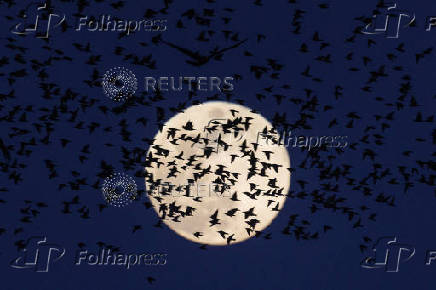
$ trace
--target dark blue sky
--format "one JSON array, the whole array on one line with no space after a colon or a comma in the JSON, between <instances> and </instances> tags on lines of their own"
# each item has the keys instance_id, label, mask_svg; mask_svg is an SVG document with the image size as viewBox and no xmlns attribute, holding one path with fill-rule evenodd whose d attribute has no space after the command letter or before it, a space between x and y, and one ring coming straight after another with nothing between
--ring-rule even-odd
<instances>
[{"instance_id":1,"label":"dark blue sky","mask_svg":"<svg viewBox=\"0 0 436 290\"><path fill-rule=\"evenodd\" d=\"M9 29L19 18L8 20L6 16L15 16L25 5L19 1L11 7L1 3L2 53L10 63L1 67L0 93L5 94L13 90L17 98L0 101L0 130L3 142L14 146L13 158L27 165L24 169L9 168L7 172L0 172L0 187L7 187L9 192L0 192L0 198L7 202L0 205L0 228L6 228L6 233L0 236L0 267L3 289L257 289L431 289L436 265L425 266L425 252L436 248L435 221L435 187L418 181L421 177L428 178L435 171L418 165L417 160L434 162L432 135L434 122L413 122L418 112L426 118L435 115L434 53L429 52L417 64L416 55L435 45L436 31L425 32L425 18L436 13L436 4L431 1L398 1L398 7L416 14L418 26L401 29L400 39L388 39L381 35L356 35L354 42L345 42L362 23L355 19L360 16L371 17L377 1L264 1L262 7L245 0L210 3L206 1L174 1L166 13L159 13L154 17L168 19L168 29L161 34L162 39L205 54L217 46L222 48L235 43L224 37L223 30L228 30L240 40L249 39L241 47L224 54L221 61L213 60L199 67L186 64L187 57L174 49L151 41L158 33L138 33L118 39L118 34L110 32L76 32L70 27L65 33L55 29L47 42L33 36L19 37L10 33ZM204 102L215 93L198 94L189 100L187 92L167 92L163 100L152 102L141 86L144 76L229 76L236 74L243 77L236 83L230 102L242 101L272 121L276 113L285 114L288 122L297 122L302 111L314 116L308 122L312 128L294 130L295 134L310 136L347 136L350 144L356 143L356 149L347 148L340 154L332 150L320 153L321 159L333 167L352 166L349 177L360 181L371 173L375 163L391 170L392 176L380 182L366 181L374 195L368 197L346 185L346 178L322 180L317 166L298 167L308 156L307 151L289 148L292 167L296 168L291 180L291 191L302 192L296 180L307 180L305 192L324 191L322 183L340 186L338 192L325 192L347 199L343 205L359 212L364 227L353 229L358 216L351 220L342 211L325 208L314 214L310 211L312 199L289 198L280 214L266 231L273 239L253 238L233 246L199 249L199 245L183 239L167 228L154 228L158 220L156 213L144 207L145 197L125 208L106 208L100 213L97 206L104 203L100 190L91 187L98 179L102 159L117 170L133 175L142 167L136 164L133 170L123 169L121 148L149 148L142 138L153 138L158 129L155 106L164 107L166 121L176 113L171 108L183 103ZM119 247L123 253L167 253L167 264L162 266L135 267L127 271L121 267L74 266L77 243L84 242L89 251L98 252L98 241ZM140 81L136 96L150 102L150 106L135 104L119 115L109 111L118 105L106 97L99 85L91 87L83 80L89 80L95 69L100 76L114 66L123 66L133 71ZM64 247L67 253L61 260L51 265L49 273L36 273L31 270L12 269L8 263L18 255L15 242L37 235L47 236L49 242ZM398 236L398 241L415 247L416 253L413 259L401 265L399 273L387 273L382 269L362 269L359 262L371 254L371 243L381 236ZM81 14L98 16L106 13L124 19L142 19L147 8L161 10L164 1L153 1L149 4L129 0L120 11L98 1L92 1ZM79 95L68 102L68 111L79 109L77 120L69 123L70 113L61 114L54 122L49 145L42 144L45 128L39 134L32 123L45 123L43 108L61 108L61 98L69 88ZM319 240L299 240L281 233L293 213L310 222L306 229L312 233L319 232ZM250 65L267 66L268 59L275 59L283 66L278 79L269 78L272 71L257 79L250 71ZM200 15L205 7L216 11L209 27L200 26L182 14L192 8ZM48 204L30 224L20 223L27 200ZM134 54L141 58L151 55L155 68L133 64L131 60L113 53L117 46L124 48L123 55ZM75 4L52 1L55 7L66 14L68 24L74 27ZM290 99L297 98L307 101L315 95L318 105L315 111L304 111ZM21 143L33 138L38 142L30 156L16 155ZM41 69L32 69L32 58L43 62L51 58L51 63L42 69L49 77L43 81L37 77ZM415 185L404 194L404 179L399 173L398 166L405 166ZM372 135L368 144L362 141L368 126L374 126L373 134L382 134L383 145L376 145ZM80 196L80 205L73 205L71 214L62 214L63 201L69 201L75 196ZM47 158L55 162L59 176L51 180L44 162ZM379 193L395 197L395 207L376 202ZM119 134L122 120L127 121L131 141L123 141ZM92 151L83 165L78 159L78 152L88 143ZM88 185L76 190L71 189L67 182L86 177ZM378 71L383 65L387 75L368 85L371 72ZM195 41L199 33L206 30L216 31L209 42ZM10 73L25 68L29 74L9 84ZM302 9L300 34L294 34L293 16ZM53 84L51 99L43 98L42 82ZM29 135L11 137L12 127L29 129ZM17 121L27 105L33 105L33 112L27 112L28 122ZM7 46L9 38L15 39L14 44L28 48L22 53ZM15 185L9 177L14 170L19 171L23 181ZM362 159L362 154L368 148L377 154L376 160ZM91 219L81 219L78 208L89 207ZM79 51L72 43L90 44L90 53ZM347 129L349 112L356 112L360 117ZM364 235L372 239L363 253L359 249ZM9 121L4 117L16 106L21 106L16 116ZM91 55L102 55L95 66L86 63ZM330 55L331 63L316 61L319 55ZM135 122L141 116L150 119L146 127ZM101 124L91 135L87 126L93 122ZM60 146L60 138L74 140L66 148ZM334 94L336 85L342 87L343 95L337 99ZM384 117L394 111L393 119L376 120L375 114ZM139 189L144 190L143 178L134 177ZM55 59L60 56L56 48L74 61ZM366 219L369 212L378 214L375 222ZM132 235L132 225L142 225L143 229ZM22 54L26 63L15 62L16 54ZM187 29L177 29L176 24L181 18ZM299 50L304 42L310 52L302 54ZM411 85L402 101L404 83ZM418 107L408 106L412 97L418 101ZM279 105L274 94L286 95ZM361 204L369 207L368 213L358 211ZM311 79L301 75L310 66ZM339 125L329 128L328 123L336 118ZM395 177L400 184L394 185L386 182ZM330 225L333 229L324 234L323 225ZM379 128L384 121L390 127L383 131ZM329 3L329 9L320 9L320 3ZM265 94L267 99L257 100L256 94ZM146 280L151 276L157 280L151 285ZM229 24L224 24L222 17L231 17ZM396 106L397 102L406 104L400 111ZM322 41L312 40L316 31ZM410 158L401 154L408 150L412 151ZM320 43L329 43L327 47L320 51ZM362 91L364 86L371 86L371 92ZM395 50L403 42L404 52ZM100 105L110 109L103 115ZM14 229L24 228L22 233L14 234ZM396 59L388 60L388 53L393 53ZM74 128L81 121L85 129ZM273 93L263 90L273 85ZM96 103L84 109L89 100ZM363 57L372 59L365 66ZM258 34L267 37L257 42ZM305 96L308 88L312 91L310 97ZM377 43L368 46L370 38ZM243 56L247 50L254 56ZM72 177L72 171L78 172L78 177ZM102 129L113 126L109 133ZM60 191L59 184L68 184ZM352 52L352 60L345 59ZM287 83L291 89L281 88ZM230 6L234 12L225 11Z\"/></svg>"}]
</instances>

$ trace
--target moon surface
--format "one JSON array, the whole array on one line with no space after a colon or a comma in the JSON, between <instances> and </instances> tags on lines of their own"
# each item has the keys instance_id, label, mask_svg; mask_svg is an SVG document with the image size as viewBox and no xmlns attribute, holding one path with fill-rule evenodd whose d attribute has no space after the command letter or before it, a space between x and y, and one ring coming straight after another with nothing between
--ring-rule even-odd
<instances>
[{"instance_id":1,"label":"moon surface","mask_svg":"<svg viewBox=\"0 0 436 290\"><path fill-rule=\"evenodd\" d=\"M283 146L268 142L264 136L275 131L272 126L264 117L244 106L225 102L209 102L189 107L168 120L161 130L155 137L146 157L146 190L154 208L161 220L180 236L197 243L212 245L227 245L244 241L268 227L284 205L290 185L290 159L287 149Z\"/></svg>"}]
</instances>

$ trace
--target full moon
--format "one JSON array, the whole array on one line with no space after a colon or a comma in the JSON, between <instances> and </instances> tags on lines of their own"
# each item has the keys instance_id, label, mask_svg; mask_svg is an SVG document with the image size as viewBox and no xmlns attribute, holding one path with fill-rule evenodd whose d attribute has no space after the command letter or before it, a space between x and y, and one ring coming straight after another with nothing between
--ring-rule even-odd
<instances>
[{"instance_id":1,"label":"full moon","mask_svg":"<svg viewBox=\"0 0 436 290\"><path fill-rule=\"evenodd\" d=\"M272 125L261 115L244 106L225 102L208 102L203 104L191 106L168 120L155 137L146 157L146 190L152 204L160 219L171 229L181 236L194 242L211 245L227 245L244 241L268 227L283 207L290 187L290 158L286 148L271 141L268 136L278 136Z\"/></svg>"}]
</instances>

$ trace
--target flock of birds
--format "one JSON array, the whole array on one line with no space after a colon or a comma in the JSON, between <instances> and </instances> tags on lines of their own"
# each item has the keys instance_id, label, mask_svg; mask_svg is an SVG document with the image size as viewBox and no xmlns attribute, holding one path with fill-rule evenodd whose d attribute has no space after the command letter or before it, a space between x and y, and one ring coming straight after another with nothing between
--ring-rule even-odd
<instances>
[{"instance_id":1,"label":"flock of birds","mask_svg":"<svg viewBox=\"0 0 436 290\"><path fill-rule=\"evenodd\" d=\"M247 108L224 102L210 102L199 106L194 106L170 119L165 125L161 133L157 134L146 159L146 186L148 195L161 219L179 234L193 241L210 245L225 245L246 240L267 227L283 206L289 187L291 169L287 149L277 145L268 144L259 139L259 134L267 134L274 129L258 114ZM205 116L191 121L192 116L201 114Z\"/></svg>"},{"instance_id":2,"label":"flock of birds","mask_svg":"<svg viewBox=\"0 0 436 290\"><path fill-rule=\"evenodd\" d=\"M73 32L73 24L68 20L61 30L48 39L38 39L31 36L5 35L1 40L4 53L0 60L0 73L5 83L0 92L0 121L2 132L0 139L0 207L15 208L20 219L0 222L0 243L13 242L19 250L25 246L27 228L36 223L40 215L77 215L79 224L103 213L108 206L100 197L103 180L120 169L140 181L146 178L145 168L149 162L160 161L147 159L147 152L154 140L143 135L144 129L151 134L161 128L168 118L190 106L212 100L221 100L249 106L257 110L265 106L276 112L269 117L275 128L281 132L323 130L350 135L348 148L318 148L308 151L303 150L291 152L293 176L287 198L292 200L292 210L285 207L281 213L290 217L280 233L269 231L255 232L256 237L270 239L283 235L299 240L313 240L334 229L334 224L311 222L314 215L342 214L352 229L362 232L362 243L358 246L362 252L371 244L370 223L374 223L384 206L394 207L404 194L413 194L413 189L436 194L436 164L434 112L423 104L435 101L435 96L416 95L414 85L417 77L408 72L411 67L417 67L433 55L433 47L425 47L416 51L401 42L393 50L385 51L385 58L374 60L373 56L381 54L379 40L362 35L360 31L370 19L370 15L355 18L357 24L341 43L328 42L328 36L304 22L315 11L328 11L331 6L323 1L315 5L296 0L288 0L288 11L291 21L287 37L293 38L298 47L286 53L307 61L303 68L270 56L262 47L274 39L274 35L260 33L254 36L232 25L239 12L230 1L224 9L213 0L202 1L195 8L186 8L179 14L174 1L164 0L160 8L144 10L144 17L168 17L168 32L150 35L149 39L117 33L117 40L103 51L96 49L97 44L70 37L61 43L55 39ZM105 98L101 90L101 79L107 66L106 59L114 57L126 67L159 70L162 59L154 51L167 51L173 59L206 73L210 66L236 57L247 66L229 67L237 83L235 92L205 95L195 91L185 92L172 101L164 92L145 93L140 91L121 104ZM39 164L46 172L46 184L54 184L59 192L53 199L45 200L35 192L25 195L20 192L20 186L33 176L26 173L29 164ZM80 0L72 1L47 1L48 7L71 7L75 17L80 17L105 5L115 13L130 5L126 1ZM360 92L353 91L341 78L332 86L323 81L322 70L332 68L359 79ZM7 0L0 3L0 7L9 13L2 16L11 26L20 20L17 16L22 8L15 0ZM408 142L392 144L389 136L396 133L404 121L420 127L416 132L408 132ZM342 105L357 97L356 92L372 104L370 112L359 108L348 110ZM69 78L67 86L59 77L58 72L73 64L82 66L82 73ZM251 96L237 90L245 82L258 84L257 92ZM171 39L172 32L185 34L193 39L182 46ZM386 162L385 151L390 146L402 150L393 162ZM137 199L147 210L153 206L145 197L145 189L140 187ZM379 88L394 83L397 90L389 96L378 93ZM256 0L245 9L258 9L271 4ZM88 192L96 192L101 200L94 204L89 203ZM133 235L151 225L131 225ZM98 245L119 250L117 246L100 241ZM413 58L413 63L404 67L401 62ZM337 46L345 47L346 53L338 52ZM162 221L158 219L155 228L162 228ZM109 161L107 155L117 156L117 160ZM211 214L211 224L218 219ZM156 280L152 277L147 277L150 284ZM290 108L296 114L285 113ZM415 148L425 148L421 153Z\"/></svg>"}]
</instances>

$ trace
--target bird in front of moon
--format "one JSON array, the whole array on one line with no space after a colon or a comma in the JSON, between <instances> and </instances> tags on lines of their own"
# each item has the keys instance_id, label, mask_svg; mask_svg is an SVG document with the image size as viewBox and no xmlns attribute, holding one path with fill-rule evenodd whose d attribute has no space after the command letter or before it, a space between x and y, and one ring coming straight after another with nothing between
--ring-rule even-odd
<instances>
[{"instance_id":1,"label":"bird in front of moon","mask_svg":"<svg viewBox=\"0 0 436 290\"><path fill-rule=\"evenodd\" d=\"M157 134L147 153L146 164L146 190L153 206L160 219L171 229L184 238L198 243L212 245L229 245L247 240L268 227L283 207L290 187L290 160L287 148L267 140L268 132L274 132L273 126L261 115L244 106L225 102L208 102L198 105L193 105L169 119Z\"/></svg>"}]
</instances>

